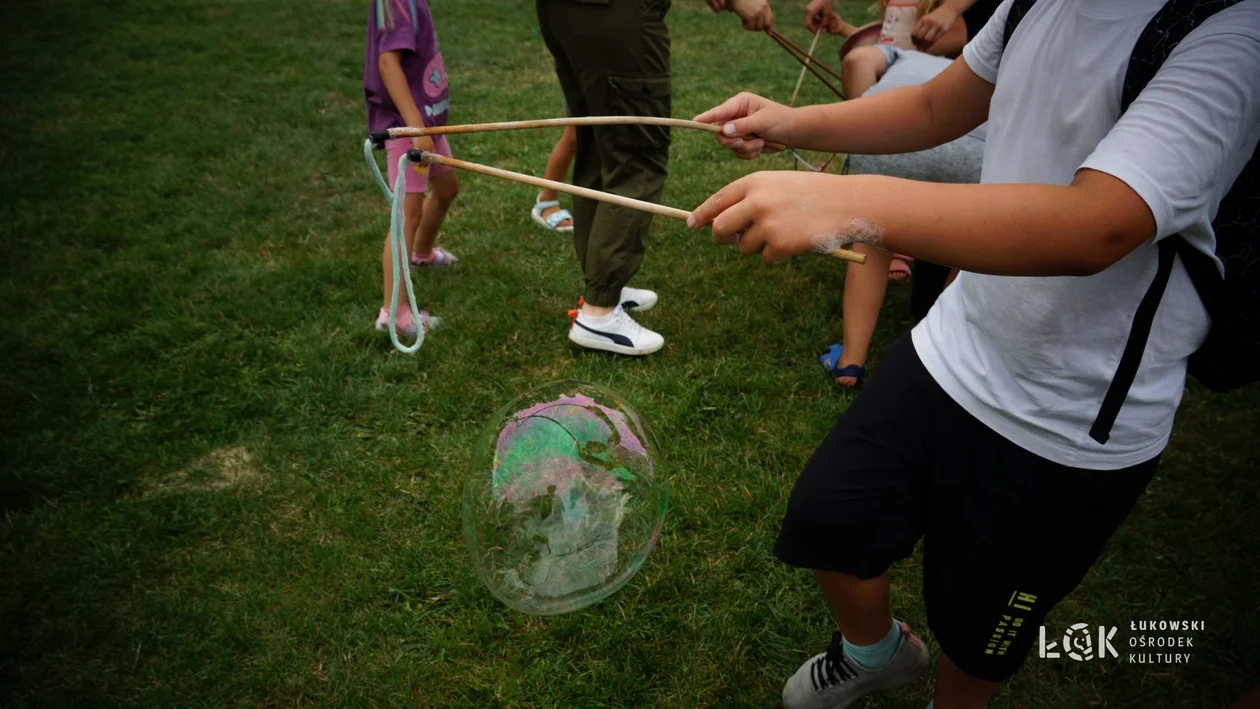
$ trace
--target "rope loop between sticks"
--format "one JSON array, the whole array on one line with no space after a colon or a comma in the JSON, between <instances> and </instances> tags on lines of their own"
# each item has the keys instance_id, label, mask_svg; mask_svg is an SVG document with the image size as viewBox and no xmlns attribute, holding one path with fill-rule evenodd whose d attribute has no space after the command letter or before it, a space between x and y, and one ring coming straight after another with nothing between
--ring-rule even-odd
<instances>
[{"instance_id":1,"label":"rope loop between sticks","mask_svg":"<svg viewBox=\"0 0 1260 709\"><path fill-rule=\"evenodd\" d=\"M410 266L404 232L405 220L404 212L405 200L406 172L411 162L407 154L399 158L397 176L392 201L390 236L393 248L391 249L393 276L393 285L388 320L388 326L391 342L397 350L405 354L413 354L421 348L425 340L426 328L416 305L416 299L410 273ZM405 280L409 305L416 328L416 340L411 346L403 346L398 337L396 319L399 297L401 270L401 279Z\"/></svg>"},{"instance_id":2,"label":"rope loop between sticks","mask_svg":"<svg viewBox=\"0 0 1260 709\"><path fill-rule=\"evenodd\" d=\"M407 154L400 156L395 184L392 193L373 154L373 143L369 138L364 145L364 157L374 178L391 207L391 215L389 236L393 278L393 286L388 317L388 330L391 342L398 351L407 354L415 354L422 346L425 339L426 327L417 308L404 233L405 219L404 210L405 200L406 172L411 162ZM401 343L397 331L397 313L400 290L400 280L405 281L408 297L408 306L411 310L417 331L416 341L408 346Z\"/></svg>"},{"instance_id":3,"label":"rope loop between sticks","mask_svg":"<svg viewBox=\"0 0 1260 709\"><path fill-rule=\"evenodd\" d=\"M364 143L364 157L376 182L384 194L387 201L392 207L393 201L393 196L392 191L382 174L373 153L374 146L372 139L366 139Z\"/></svg>"}]
</instances>

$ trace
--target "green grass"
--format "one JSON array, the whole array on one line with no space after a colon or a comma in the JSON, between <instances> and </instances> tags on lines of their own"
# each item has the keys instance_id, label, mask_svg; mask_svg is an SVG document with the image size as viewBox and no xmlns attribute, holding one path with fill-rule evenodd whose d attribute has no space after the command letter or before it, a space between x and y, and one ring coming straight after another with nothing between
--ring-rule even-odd
<instances>
[{"instance_id":1,"label":"green grass","mask_svg":"<svg viewBox=\"0 0 1260 709\"><path fill-rule=\"evenodd\" d=\"M424 305L450 322L414 358L397 354L369 327L379 302L379 254L388 211L361 163L363 0L123 0L6 2L0 45L0 345L0 706L774 706L784 678L827 641L831 621L810 578L773 560L772 545L795 474L852 395L827 383L813 357L819 346L838 338L842 268L827 258L802 258L773 269L714 246L678 224L657 219L639 284L662 292L663 304L643 320L668 338L666 350L642 361L573 350L564 332L580 279L567 241L528 222L531 189L467 173L442 239L465 260L457 271L422 275L418 285ZM1082 587L1051 616L1050 628L1154 618L1204 619L1191 664L1172 668L1032 659L994 702L995 707L1216 707L1260 681L1256 513L1260 390L1211 397L1192 386L1160 476ZM534 385L571 376L611 387L639 405L663 441L672 496L665 532L642 573L618 594L586 611L540 620L505 610L479 584L462 547L458 502L472 440L495 409ZM558 115L560 95L527 0L434 0L458 123ZM767 38L740 32L732 17L714 17L696 0L674 0L675 116L688 117L743 88L786 100L799 66ZM665 202L687 208L755 165L729 158L705 135L676 131ZM480 134L451 141L458 157L540 174L555 133ZM894 569L896 607L916 628L924 627L917 557ZM904 288L889 298L875 352L908 328ZM922 708L932 689L922 681L863 706ZM800 2L776 3L781 25L801 43ZM803 99L825 101L826 89L809 77Z\"/></svg>"}]
</instances>

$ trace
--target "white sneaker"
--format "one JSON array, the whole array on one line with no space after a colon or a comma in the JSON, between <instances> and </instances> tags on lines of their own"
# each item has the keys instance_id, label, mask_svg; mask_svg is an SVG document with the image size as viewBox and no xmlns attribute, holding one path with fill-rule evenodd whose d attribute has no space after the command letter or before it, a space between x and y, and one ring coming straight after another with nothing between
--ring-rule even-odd
<instances>
[{"instance_id":1,"label":"white sneaker","mask_svg":"<svg viewBox=\"0 0 1260 709\"><path fill-rule=\"evenodd\" d=\"M591 316L579 311L571 326L569 337L571 341L584 347L629 355L643 355L653 353L661 349L665 339L659 334L641 326L619 305L612 312L602 316Z\"/></svg>"},{"instance_id":2,"label":"white sneaker","mask_svg":"<svg viewBox=\"0 0 1260 709\"><path fill-rule=\"evenodd\" d=\"M643 312L651 309L658 302L658 296L654 291L629 287L624 287L620 294L620 303L623 308L630 312Z\"/></svg>"},{"instance_id":3,"label":"white sneaker","mask_svg":"<svg viewBox=\"0 0 1260 709\"><path fill-rule=\"evenodd\" d=\"M783 690L782 697L784 709L844 709L871 692L899 687L918 679L928 670L929 655L921 640L913 635L907 625L898 621L902 634L898 648L888 665L877 670L868 670L844 654L840 632L834 634L832 643L827 652L817 655L804 663L788 681Z\"/></svg>"}]
</instances>

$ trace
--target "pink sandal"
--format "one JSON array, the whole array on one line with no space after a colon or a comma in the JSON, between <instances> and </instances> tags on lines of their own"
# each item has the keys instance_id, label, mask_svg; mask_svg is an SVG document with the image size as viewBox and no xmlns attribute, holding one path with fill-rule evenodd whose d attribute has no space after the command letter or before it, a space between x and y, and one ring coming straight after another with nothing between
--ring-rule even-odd
<instances>
[{"instance_id":1,"label":"pink sandal","mask_svg":"<svg viewBox=\"0 0 1260 709\"><path fill-rule=\"evenodd\" d=\"M400 305L396 318L395 325L397 334L412 337L418 333L415 321L409 306ZM420 311L421 324L427 334L441 325L441 319L435 316L430 316L428 311ZM381 308L374 324L376 330L388 332L389 308Z\"/></svg>"},{"instance_id":2,"label":"pink sandal","mask_svg":"<svg viewBox=\"0 0 1260 709\"><path fill-rule=\"evenodd\" d=\"M455 265L459 262L458 258L448 251L439 247L432 250L428 258L421 258L412 253L410 261L413 268L441 268Z\"/></svg>"}]
</instances>

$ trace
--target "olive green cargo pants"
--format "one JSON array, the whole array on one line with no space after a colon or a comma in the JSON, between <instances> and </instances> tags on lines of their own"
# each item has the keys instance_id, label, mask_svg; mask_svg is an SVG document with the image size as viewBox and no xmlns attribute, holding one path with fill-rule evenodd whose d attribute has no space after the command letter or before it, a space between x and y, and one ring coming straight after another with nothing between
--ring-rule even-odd
<instances>
[{"instance_id":1,"label":"olive green cargo pants","mask_svg":"<svg viewBox=\"0 0 1260 709\"><path fill-rule=\"evenodd\" d=\"M670 37L664 20L670 0L537 0L537 13L544 40L553 57L570 116L625 115L670 116ZM578 126L573 184L655 203L660 200L668 166L669 128L648 126ZM607 307L618 305L621 290L642 265L652 214L579 197L573 197L574 245L585 279L584 300L594 306Z\"/></svg>"}]
</instances>

